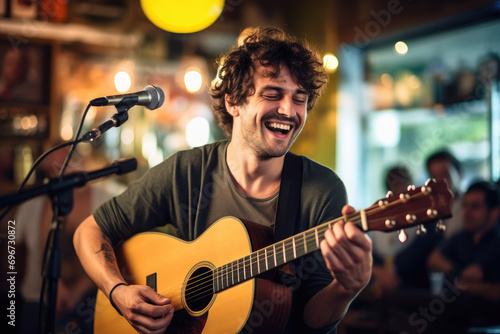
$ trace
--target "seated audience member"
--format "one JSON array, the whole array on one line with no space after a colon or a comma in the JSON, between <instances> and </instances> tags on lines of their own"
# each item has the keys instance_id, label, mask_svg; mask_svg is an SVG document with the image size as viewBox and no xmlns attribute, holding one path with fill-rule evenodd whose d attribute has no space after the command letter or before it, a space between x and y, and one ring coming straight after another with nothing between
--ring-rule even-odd
<instances>
[{"instance_id":1,"label":"seated audience member","mask_svg":"<svg viewBox=\"0 0 500 334\"><path fill-rule=\"evenodd\" d=\"M464 229L456 233L450 240L444 241L442 245L432 253L428 261L429 267L433 270L445 273L448 279L457 278L462 284L495 282L500 283L500 237L496 224L500 212L498 191L495 186L487 182L478 182L471 185L464 196L463 201ZM487 298L500 299L500 295L489 289L485 290L477 289L472 285L467 292L481 295Z\"/></svg>"},{"instance_id":2,"label":"seated audience member","mask_svg":"<svg viewBox=\"0 0 500 334\"><path fill-rule=\"evenodd\" d=\"M444 221L446 228L445 233L435 231L435 224L426 225L427 234L422 237L414 237L414 231L408 231L409 239L405 242L408 244L402 251L398 253L395 259L395 265L403 287L414 289L422 289L429 290L430 286L429 273L427 265L427 260L432 251L439 245L443 238L447 239L455 232L461 228L462 224L461 204L459 186L462 170L461 164L449 151L441 150L430 155L426 161L426 167L429 177L438 181L445 180L455 196L452 206L452 217Z\"/></svg>"},{"instance_id":3,"label":"seated audience member","mask_svg":"<svg viewBox=\"0 0 500 334\"><path fill-rule=\"evenodd\" d=\"M445 286L456 286L456 300L447 305L445 312L439 321L444 327L446 322L452 324L455 332L474 325L490 325L494 323L499 323L498 316L500 309L500 236L496 223L500 215L499 193L495 185L488 182L476 182L469 187L463 197L463 207L464 229L458 232L450 239L443 242L429 257L428 264L431 270L445 273ZM452 295L449 291L447 298Z\"/></svg>"},{"instance_id":4,"label":"seated audience member","mask_svg":"<svg viewBox=\"0 0 500 334\"><path fill-rule=\"evenodd\" d=\"M462 204L461 197L460 184L462 176L462 166L459 160L447 150L441 150L432 154L427 158L426 167L429 177L434 179L437 181L446 180L454 196L454 200L452 208L452 217L444 221L446 225L446 229L444 232L445 239L448 239L459 230L463 228L462 214L461 211Z\"/></svg>"}]
</instances>

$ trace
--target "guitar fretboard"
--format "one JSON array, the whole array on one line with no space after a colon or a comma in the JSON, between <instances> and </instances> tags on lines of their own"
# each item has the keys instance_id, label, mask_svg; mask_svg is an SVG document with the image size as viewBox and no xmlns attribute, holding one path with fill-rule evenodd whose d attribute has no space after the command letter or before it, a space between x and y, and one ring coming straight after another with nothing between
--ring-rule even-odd
<instances>
[{"instance_id":1,"label":"guitar fretboard","mask_svg":"<svg viewBox=\"0 0 500 334\"><path fill-rule=\"evenodd\" d=\"M364 230L367 230L363 224L363 216L364 212L363 210L346 217L342 217L325 223L254 252L247 256L213 269L213 287L214 293L216 293L247 280L255 277L258 275L278 267L303 256L319 249L321 241L324 239L324 233L336 223L341 220L354 222Z\"/></svg>"}]
</instances>

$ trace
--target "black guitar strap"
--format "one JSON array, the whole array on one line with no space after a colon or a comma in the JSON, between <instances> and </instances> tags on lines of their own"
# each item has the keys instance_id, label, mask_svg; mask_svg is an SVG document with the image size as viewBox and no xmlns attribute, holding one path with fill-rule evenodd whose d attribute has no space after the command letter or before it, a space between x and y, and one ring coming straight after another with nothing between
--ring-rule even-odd
<instances>
[{"instance_id":1,"label":"black guitar strap","mask_svg":"<svg viewBox=\"0 0 500 334\"><path fill-rule=\"evenodd\" d=\"M300 228L300 224L299 220L300 214L300 209L303 167L301 158L295 154L288 152L285 157L279 194L277 211L274 229L274 243L278 242L298 233ZM292 268L293 264L287 265L279 270L280 281L288 286L295 286L297 283L296 276ZM292 333L294 325L289 321L287 325L286 333ZM293 312L288 316L290 317Z\"/></svg>"},{"instance_id":2,"label":"black guitar strap","mask_svg":"<svg viewBox=\"0 0 500 334\"><path fill-rule=\"evenodd\" d=\"M299 232L299 226L298 221L300 214L300 204L302 181L302 159L298 156L290 152L288 152L285 157L279 194L277 210L274 231L274 241L275 243L293 235Z\"/></svg>"}]
</instances>

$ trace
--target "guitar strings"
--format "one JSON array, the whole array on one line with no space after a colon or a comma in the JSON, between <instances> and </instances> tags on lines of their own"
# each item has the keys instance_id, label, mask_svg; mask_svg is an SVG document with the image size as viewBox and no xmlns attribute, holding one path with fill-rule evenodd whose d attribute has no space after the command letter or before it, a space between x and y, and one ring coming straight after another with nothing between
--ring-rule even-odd
<instances>
[{"instance_id":1,"label":"guitar strings","mask_svg":"<svg viewBox=\"0 0 500 334\"><path fill-rule=\"evenodd\" d=\"M334 220L324 223L304 232L286 239L275 244L283 244L280 250L271 252L272 245L260 250L256 251L245 257L228 263L191 278L190 283L185 292L186 300L195 301L209 296L214 293L213 284L214 280L221 279L223 284L227 284L221 291L229 287L254 277L259 274L252 273L252 277L246 277L242 280L237 278L235 281L235 273L241 272L241 265L251 267L253 260L259 269L259 262L271 257L264 252L260 257L259 253L268 248L272 254L280 255L280 252L286 252L285 247L293 245L295 237L295 247L304 245L316 239L316 233L307 235L307 232L312 232L312 230L328 229L341 220L350 221L356 224L361 223L360 215L360 211L349 215L340 217ZM365 210L366 213L372 214L385 209L389 206L392 206L403 200L399 199L382 207L375 204ZM184 283L180 283L158 293L162 294ZM320 238L318 235L318 243L325 239L322 231ZM374 222L389 219L385 217L371 220ZM305 242L303 237L297 239L297 235L305 235ZM421 192L413 195L414 196L423 195ZM251 259L253 254L256 254L255 259ZM219 273L214 273L219 267ZM319 248L317 244L315 250Z\"/></svg>"},{"instance_id":2,"label":"guitar strings","mask_svg":"<svg viewBox=\"0 0 500 334\"><path fill-rule=\"evenodd\" d=\"M214 270L210 271L194 277L191 281L195 283L190 283L190 288L186 287L186 299L190 299L192 302L209 296L213 293L213 276ZM243 259L241 263L231 263L221 266L222 270L221 272L216 274L217 278L215 279L221 279L225 281L224 284L227 284L226 288L230 286L234 285L234 280L235 272L239 269L229 268L230 264L232 268L236 265L238 268L242 264L245 266L254 262L258 266L260 261L264 261L264 258L269 258L269 256L263 256L255 257L255 261L249 257L247 264L247 259ZM284 247L293 245L292 239L284 241L285 245ZM296 247L304 244L303 237L295 243ZM317 228L323 227L326 231L327 226L319 226ZM309 241L314 239L309 238ZM237 278L236 281L239 283ZM251 278L249 277L245 279Z\"/></svg>"},{"instance_id":3,"label":"guitar strings","mask_svg":"<svg viewBox=\"0 0 500 334\"><path fill-rule=\"evenodd\" d=\"M258 253L266 249L272 254L280 255L286 251L287 246L293 245L294 241L291 239L296 238L295 242L296 246L303 246L315 240L316 234L311 236L312 231L331 228L326 225L331 225L341 220L350 221L360 224L359 213L357 212L345 217L340 217L335 220L321 224L309 230L274 244L278 246L278 251L270 249L275 245L268 246L245 257L220 266L219 268L224 268L218 274L219 278L221 276L227 277L229 274L233 275L238 273L242 264L245 268L248 264L247 261L250 263L255 261L258 266L258 262L270 257L263 254L260 257ZM370 212L370 213L379 207L374 207L364 210ZM299 238L296 237L301 234L305 234L306 242L303 237ZM256 254L255 259L252 258L252 254ZM237 265L237 269L231 268ZM204 273L205 275L209 275L211 273ZM315 245L316 248L319 248L319 245ZM241 259L242 263L238 263ZM234 281L233 277L230 281ZM354 220L353 217L357 217ZM307 235L308 231L310 235ZM281 244L285 244L282 247Z\"/></svg>"},{"instance_id":4,"label":"guitar strings","mask_svg":"<svg viewBox=\"0 0 500 334\"><path fill-rule=\"evenodd\" d=\"M187 288L186 291L186 300L193 302L210 296L214 294L213 287L213 279L209 272L198 276L197 282L198 283L191 287L191 289ZM222 280L231 281L224 289L234 285L234 269L227 268L226 272L224 272L219 276ZM359 223L359 220L351 220L351 221ZM302 242L295 243L299 246ZM235 283L240 283L237 279ZM199 279L203 276L206 276L202 279ZM177 298L172 300L178 300ZM231 274L231 279L229 277ZM213 269L211 272L213 273ZM246 278L248 279L252 277Z\"/></svg>"},{"instance_id":5,"label":"guitar strings","mask_svg":"<svg viewBox=\"0 0 500 334\"><path fill-rule=\"evenodd\" d=\"M190 284L191 288L186 288L185 293L185 299L193 302L213 295L213 285L214 277L212 275L216 270L212 270L196 277L195 284ZM238 283L242 280L235 279L237 269L231 268L235 266L239 267L241 264L231 262L219 267L223 269L220 273L215 274L216 278L215 279L222 279L224 287L221 291L225 289ZM256 261L253 263L259 266L259 261L265 261L266 258L269 259L270 255L261 254L261 256L256 255L255 259L248 259L248 263L246 259L243 259L243 265L247 266L249 264L252 265L251 261ZM315 239L315 235L311 237L306 235L306 242L303 237L295 241L295 248L302 246L307 242ZM285 245L283 249L294 244L292 239L287 239L283 241ZM318 231L321 228L328 229L328 224L334 224L333 220L332 222L326 223L322 226L317 227ZM355 223L359 223L360 219L351 219L349 220ZM319 241L323 240L325 237L320 237ZM254 253L262 252L262 249ZM180 296L176 301L182 299ZM259 273L252 275L255 276L259 274ZM248 277L245 280L252 278ZM279 254L280 250L276 253Z\"/></svg>"},{"instance_id":6,"label":"guitar strings","mask_svg":"<svg viewBox=\"0 0 500 334\"><path fill-rule=\"evenodd\" d=\"M195 288L199 288L202 283L199 284L192 287L191 291L188 292L189 289L186 289L186 298L190 297L192 302L209 296L213 294L212 285L205 285L204 289L202 290L199 289L193 290ZM234 274L235 270L227 268L226 272L221 275L223 280L229 281L229 275L233 276L231 279L231 284L226 285L226 288L234 285ZM209 276L204 278L205 284L207 280L211 281L213 284L213 280L210 275L210 272L197 276L199 282L199 278L208 274ZM325 225L332 224L335 222L333 221L326 223L316 227L319 229L321 227L325 227ZM303 237L296 242L296 245L303 245L305 242L303 242ZM348 220L358 224L361 221L357 219L350 219ZM237 266L241 265L240 264L233 262ZM375 219L374 222L382 219ZM200 297L196 299L192 299L195 297ZM247 260L243 259L243 264L245 260ZM311 240L306 240L306 242L309 241ZM344 219L341 218L337 220ZM230 264L229 262L226 266ZM220 268L224 266L218 267ZM212 272L213 274L213 269Z\"/></svg>"},{"instance_id":7,"label":"guitar strings","mask_svg":"<svg viewBox=\"0 0 500 334\"><path fill-rule=\"evenodd\" d=\"M195 301L210 296L213 292L213 288L214 276L216 276L215 280L221 279L226 288L234 285L234 268L229 268L235 266L233 261L194 277L190 281L190 288L186 287L185 294L186 300ZM248 260L244 257L242 263L245 266L256 264L259 268L259 262L264 260L264 254L257 254L260 252L262 253L263 249L252 253L248 256ZM293 245L293 241L291 237L280 242L285 244L282 249ZM303 238L301 238L295 242L296 247L303 244ZM328 222L316 227L317 229L323 228L327 229ZM159 292L161 294L166 292L171 289L174 290L175 286ZM255 276L259 274L258 271L251 276ZM172 298L172 301L178 301L179 299ZM220 268L218 273L215 271ZM237 266L241 265L241 263L235 265ZM250 274L247 279L251 278ZM183 284L177 284L178 286Z\"/></svg>"},{"instance_id":8,"label":"guitar strings","mask_svg":"<svg viewBox=\"0 0 500 334\"><path fill-rule=\"evenodd\" d=\"M186 291L186 297L189 295L190 298L198 296L200 292L205 293L207 289L207 280L213 282L213 277L214 269L192 278L191 289L187 288ZM220 278L224 281L228 282L226 288L234 285L235 269L232 267L237 266L236 272L241 264L242 264L246 266L247 259L243 258L241 263L237 263L239 260L228 263L219 267L222 268L222 272L217 274L217 278ZM325 225L331 225L341 220L345 220L343 216L337 219L320 225L314 228L319 230L321 227L332 228ZM307 239L309 236L306 235L306 241L304 242L304 238L299 238L296 242L296 246L301 246L311 240L311 238ZM347 220L356 223L360 223L360 219L353 219L349 216L354 216L359 217L358 211L355 213L347 216ZM372 207L365 210L365 212L369 211L371 213L374 211L378 211L379 207ZM281 242L288 242L293 244L292 238L296 238L297 236L289 238ZM204 290L197 289L205 283ZM257 261L257 267L259 261L261 257L256 257ZM249 255L248 262L253 261ZM257 253L263 250L259 250L251 254ZM212 284L210 284L209 289L212 289ZM213 293L213 289L209 294L209 295ZM229 265L232 265L230 270ZM382 219L375 219L374 221ZM231 283L228 283L230 279ZM311 230L305 232L310 232ZM239 283L237 278L237 283ZM261 255L264 257L264 254ZM167 290L162 291L166 292ZM265 248L269 248L269 246ZM246 278L248 279L252 277ZM195 282L199 284L195 284ZM202 296L204 297L208 295Z\"/></svg>"}]
</instances>

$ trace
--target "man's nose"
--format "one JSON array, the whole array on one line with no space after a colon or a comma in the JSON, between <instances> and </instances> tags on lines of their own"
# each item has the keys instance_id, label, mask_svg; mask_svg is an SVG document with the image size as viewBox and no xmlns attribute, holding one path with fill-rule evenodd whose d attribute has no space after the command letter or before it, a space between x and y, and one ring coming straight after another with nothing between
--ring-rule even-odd
<instances>
[{"instance_id":1,"label":"man's nose","mask_svg":"<svg viewBox=\"0 0 500 334\"><path fill-rule=\"evenodd\" d=\"M281 99L280 104L278 111L281 114L290 118L294 117L296 112L295 111L293 103L292 97L291 97L286 96Z\"/></svg>"}]
</instances>

